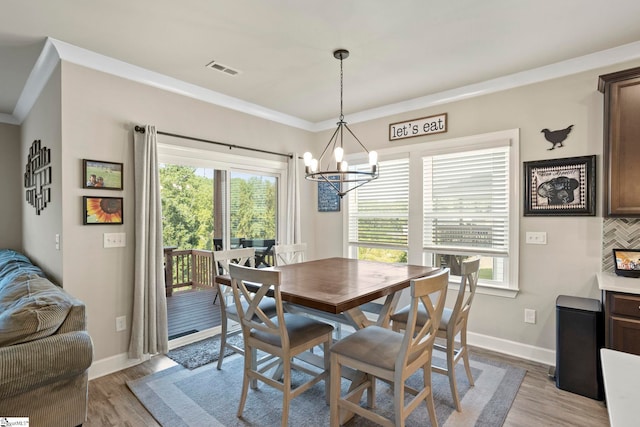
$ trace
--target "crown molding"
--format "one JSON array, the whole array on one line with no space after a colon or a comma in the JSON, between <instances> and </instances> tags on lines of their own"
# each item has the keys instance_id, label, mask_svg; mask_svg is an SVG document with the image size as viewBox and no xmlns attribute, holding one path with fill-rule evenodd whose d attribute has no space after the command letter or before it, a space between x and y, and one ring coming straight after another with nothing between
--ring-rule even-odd
<instances>
[{"instance_id":1,"label":"crown molding","mask_svg":"<svg viewBox=\"0 0 640 427\"><path fill-rule=\"evenodd\" d=\"M62 60L192 98L285 125L313 132L335 128L335 119L314 123L210 90L155 72L48 37L40 55L29 77L12 115L0 114L0 122L12 124L21 124L27 116L58 63ZM549 65L458 88L354 113L349 115L349 123L358 123L467 99L599 68L640 58L640 41L639 41Z\"/></svg>"}]
</instances>

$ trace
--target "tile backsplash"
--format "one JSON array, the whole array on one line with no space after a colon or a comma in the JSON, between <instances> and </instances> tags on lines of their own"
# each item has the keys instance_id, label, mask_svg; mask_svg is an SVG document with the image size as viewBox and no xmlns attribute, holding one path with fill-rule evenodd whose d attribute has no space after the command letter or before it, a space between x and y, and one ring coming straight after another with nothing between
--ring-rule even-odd
<instances>
[{"instance_id":1,"label":"tile backsplash","mask_svg":"<svg viewBox=\"0 0 640 427\"><path fill-rule=\"evenodd\" d=\"M640 219L618 218L604 218L603 223L603 245L602 272L614 272L612 254L612 249L617 248L640 249Z\"/></svg>"}]
</instances>

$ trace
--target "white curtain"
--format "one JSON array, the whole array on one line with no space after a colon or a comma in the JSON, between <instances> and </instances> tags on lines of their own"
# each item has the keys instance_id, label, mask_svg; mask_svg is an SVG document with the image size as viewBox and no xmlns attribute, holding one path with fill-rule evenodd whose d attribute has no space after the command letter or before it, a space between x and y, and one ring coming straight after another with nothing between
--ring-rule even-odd
<instances>
[{"instance_id":1,"label":"white curtain","mask_svg":"<svg viewBox=\"0 0 640 427\"><path fill-rule=\"evenodd\" d=\"M135 201L135 265L134 294L131 337L129 348L129 357L137 359L146 354L166 353L168 349L168 333L163 254L162 221L157 151L157 134L154 126L145 126L145 133L134 132Z\"/></svg>"},{"instance_id":2,"label":"white curtain","mask_svg":"<svg viewBox=\"0 0 640 427\"><path fill-rule=\"evenodd\" d=\"M291 156L288 161L287 203L287 217L285 233L286 244L302 243L301 235L300 214L300 188L299 177L300 173L299 168L299 162L297 153L291 153Z\"/></svg>"}]
</instances>

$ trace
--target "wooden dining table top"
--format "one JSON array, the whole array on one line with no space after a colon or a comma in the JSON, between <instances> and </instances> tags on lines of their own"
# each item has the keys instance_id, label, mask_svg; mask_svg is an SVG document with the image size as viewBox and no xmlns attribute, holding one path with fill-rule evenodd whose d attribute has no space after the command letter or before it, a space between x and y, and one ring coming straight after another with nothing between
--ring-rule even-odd
<instances>
[{"instance_id":1,"label":"wooden dining table top","mask_svg":"<svg viewBox=\"0 0 640 427\"><path fill-rule=\"evenodd\" d=\"M281 296L284 301L335 314L341 313L375 300L395 293L409 286L411 279L427 276L439 270L439 268L405 264L397 264L335 257L268 268L281 272L280 281ZM230 281L228 276L217 276L216 281L229 286Z\"/></svg>"}]
</instances>

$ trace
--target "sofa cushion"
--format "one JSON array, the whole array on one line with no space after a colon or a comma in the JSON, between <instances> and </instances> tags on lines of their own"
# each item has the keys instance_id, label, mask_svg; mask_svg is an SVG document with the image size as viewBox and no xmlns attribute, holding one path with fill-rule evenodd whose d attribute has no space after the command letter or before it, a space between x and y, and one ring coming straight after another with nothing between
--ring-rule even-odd
<instances>
[{"instance_id":1,"label":"sofa cushion","mask_svg":"<svg viewBox=\"0 0 640 427\"><path fill-rule=\"evenodd\" d=\"M32 264L30 260L25 255L9 249L0 249L0 289L17 278L25 274L35 274L42 277L46 277L40 268Z\"/></svg>"},{"instance_id":2,"label":"sofa cushion","mask_svg":"<svg viewBox=\"0 0 640 427\"><path fill-rule=\"evenodd\" d=\"M0 288L0 346L10 345L27 342L54 334L64 321L72 305L70 298L62 289L36 274L24 274Z\"/></svg>"}]
</instances>

